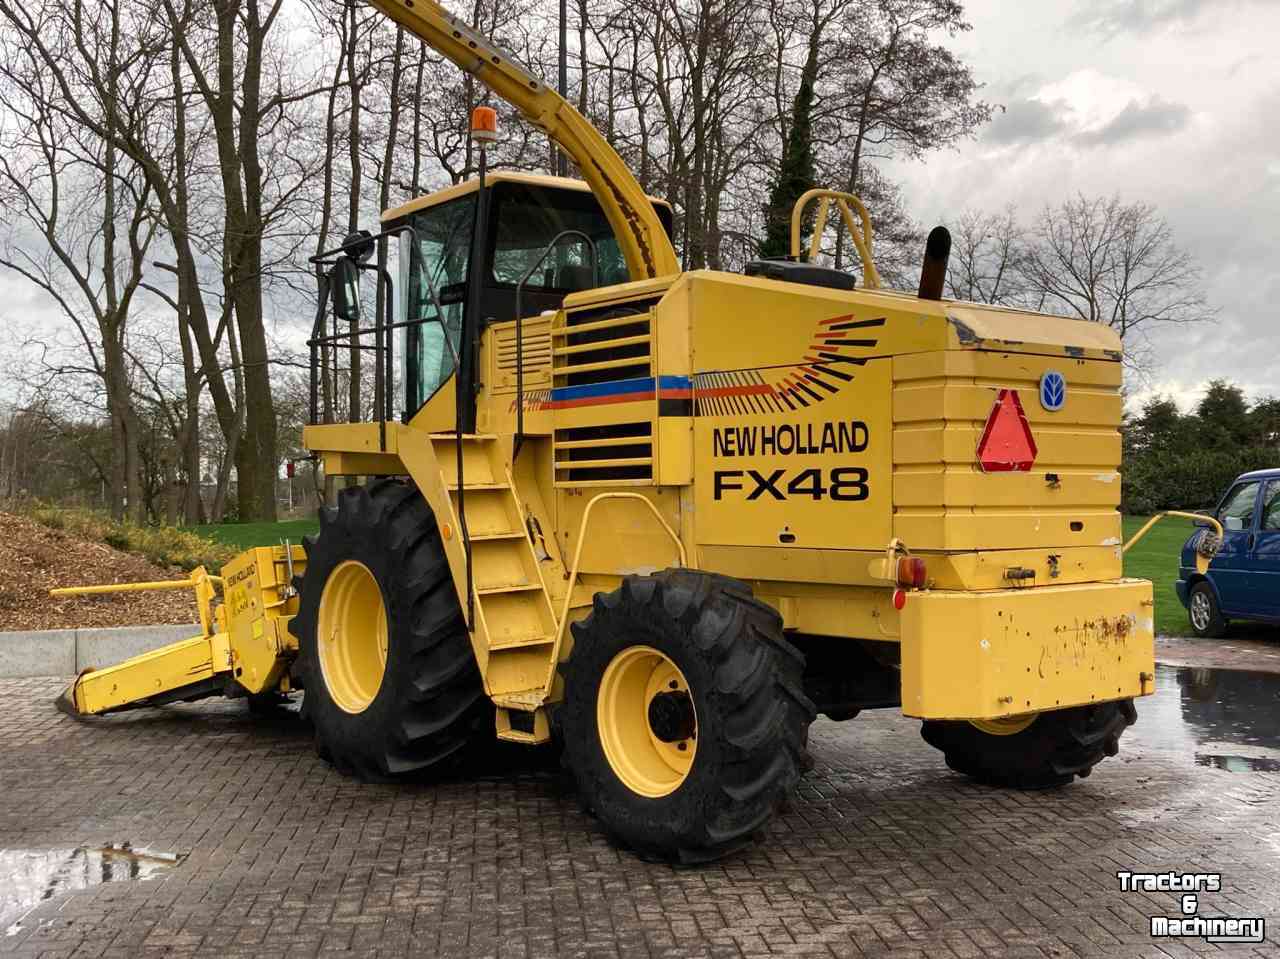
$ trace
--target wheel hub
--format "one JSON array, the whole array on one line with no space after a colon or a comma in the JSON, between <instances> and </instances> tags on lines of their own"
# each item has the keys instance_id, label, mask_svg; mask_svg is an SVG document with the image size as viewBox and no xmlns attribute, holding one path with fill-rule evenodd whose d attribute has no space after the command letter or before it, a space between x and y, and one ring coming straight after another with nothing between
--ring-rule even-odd
<instances>
[{"instance_id":1,"label":"wheel hub","mask_svg":"<svg viewBox=\"0 0 1280 959\"><path fill-rule=\"evenodd\" d=\"M380 689L386 668L388 647L388 628L385 604L378 584L371 571L364 564L348 559L335 567L326 580L319 604L317 623L318 658L325 686L334 703L347 713L358 714L368 708Z\"/></svg>"},{"instance_id":2,"label":"wheel hub","mask_svg":"<svg viewBox=\"0 0 1280 959\"><path fill-rule=\"evenodd\" d=\"M648 798L659 798L675 791L685 781L693 765L697 747L697 713L687 680L677 665L664 653L650 646L630 646L618 652L603 671L597 695L597 727L603 752L613 772L630 791Z\"/></svg>"},{"instance_id":3,"label":"wheel hub","mask_svg":"<svg viewBox=\"0 0 1280 959\"><path fill-rule=\"evenodd\" d=\"M648 709L648 722L653 733L662 743L676 743L692 738L696 729L696 719L692 700L688 693L683 691L664 691L654 696L650 701Z\"/></svg>"},{"instance_id":4,"label":"wheel hub","mask_svg":"<svg viewBox=\"0 0 1280 959\"><path fill-rule=\"evenodd\" d=\"M1191 598L1191 618L1194 626L1198 629L1203 630L1207 628L1210 619L1209 612L1208 602L1203 593L1197 592Z\"/></svg>"}]
</instances>

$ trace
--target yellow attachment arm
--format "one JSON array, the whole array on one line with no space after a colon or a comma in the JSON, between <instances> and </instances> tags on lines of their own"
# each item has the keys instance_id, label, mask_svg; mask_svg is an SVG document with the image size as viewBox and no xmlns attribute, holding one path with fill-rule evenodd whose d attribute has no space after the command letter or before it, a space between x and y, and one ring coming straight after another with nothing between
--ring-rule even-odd
<instances>
[{"instance_id":1,"label":"yellow attachment arm","mask_svg":"<svg viewBox=\"0 0 1280 959\"><path fill-rule=\"evenodd\" d=\"M1123 545L1121 553L1125 553L1151 530L1162 518L1172 516L1190 519L1197 522L1206 522L1212 526L1217 537L1206 543L1203 537L1201 543L1197 544L1196 555L1197 570L1202 575L1206 573L1210 563L1223 539L1223 528L1216 518L1208 515L1171 510L1155 514L1142 528Z\"/></svg>"},{"instance_id":2,"label":"yellow attachment arm","mask_svg":"<svg viewBox=\"0 0 1280 959\"><path fill-rule=\"evenodd\" d=\"M629 169L605 139L580 113L558 94L520 67L498 48L432 0L366 0L486 86L492 92L517 108L528 121L543 131L574 160L609 220L633 281L680 272L673 247L653 207Z\"/></svg>"},{"instance_id":3,"label":"yellow attachment arm","mask_svg":"<svg viewBox=\"0 0 1280 959\"><path fill-rule=\"evenodd\" d=\"M214 585L222 585L222 578L208 573L202 565L193 570L188 579L88 586L56 588L49 591L50 597L62 597L179 589L194 589L203 633L207 635L211 632L211 603L215 596Z\"/></svg>"},{"instance_id":4,"label":"yellow attachment arm","mask_svg":"<svg viewBox=\"0 0 1280 959\"><path fill-rule=\"evenodd\" d=\"M815 199L820 200L808 255L810 261L816 260L829 211L830 204L834 200L862 263L864 288L880 289L881 281L872 256L873 231L869 213L858 197L852 194L824 189L812 189L803 194L794 204L791 221L791 257L799 258L801 250L801 226L804 210ZM861 224L861 229L855 221L850 206L856 208Z\"/></svg>"}]
</instances>

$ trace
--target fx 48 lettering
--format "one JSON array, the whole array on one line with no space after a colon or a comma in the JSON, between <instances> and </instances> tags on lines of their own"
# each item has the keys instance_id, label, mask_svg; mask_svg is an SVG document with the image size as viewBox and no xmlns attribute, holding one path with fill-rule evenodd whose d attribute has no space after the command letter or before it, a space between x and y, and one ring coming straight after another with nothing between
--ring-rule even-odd
<instances>
[{"instance_id":1,"label":"fx 48 lettering","mask_svg":"<svg viewBox=\"0 0 1280 959\"><path fill-rule=\"evenodd\" d=\"M869 498L868 471L860 467L840 467L830 469L827 474L816 468L803 469L790 475L785 468L762 472L753 469L739 470L716 470L713 479L714 500L723 500L727 492L743 491L748 502L762 499L783 500L796 497L810 497L815 500L826 498L841 501L860 501Z\"/></svg>"}]
</instances>

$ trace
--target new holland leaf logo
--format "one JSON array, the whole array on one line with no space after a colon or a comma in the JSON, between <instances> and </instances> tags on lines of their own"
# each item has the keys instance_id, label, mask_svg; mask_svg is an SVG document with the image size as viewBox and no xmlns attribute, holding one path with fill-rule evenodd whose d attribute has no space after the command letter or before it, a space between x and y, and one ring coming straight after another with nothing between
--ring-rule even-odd
<instances>
[{"instance_id":1,"label":"new holland leaf logo","mask_svg":"<svg viewBox=\"0 0 1280 959\"><path fill-rule=\"evenodd\" d=\"M1048 411L1053 412L1061 410L1065 403L1066 395L1066 384L1065 377L1059 372L1051 370L1043 374L1040 381L1039 394L1042 407Z\"/></svg>"}]
</instances>

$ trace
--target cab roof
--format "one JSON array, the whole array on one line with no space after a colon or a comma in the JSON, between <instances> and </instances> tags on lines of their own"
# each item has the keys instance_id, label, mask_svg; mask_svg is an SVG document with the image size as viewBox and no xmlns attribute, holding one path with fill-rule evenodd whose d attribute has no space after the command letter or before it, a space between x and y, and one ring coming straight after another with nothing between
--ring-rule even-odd
<instances>
[{"instance_id":1,"label":"cab roof","mask_svg":"<svg viewBox=\"0 0 1280 959\"><path fill-rule=\"evenodd\" d=\"M400 206L383 212L380 220L384 223L393 222L411 214L475 192L479 182L477 177L414 199ZM486 174L486 183L490 185L501 182L512 182L528 185L571 190L589 193L591 189L586 182L578 179L511 171L494 171ZM650 202L670 209L669 201L649 195Z\"/></svg>"},{"instance_id":2,"label":"cab roof","mask_svg":"<svg viewBox=\"0 0 1280 959\"><path fill-rule=\"evenodd\" d=\"M1241 480L1264 479L1271 479L1280 478L1280 467L1264 468L1244 473L1237 477L1237 481Z\"/></svg>"}]
</instances>

